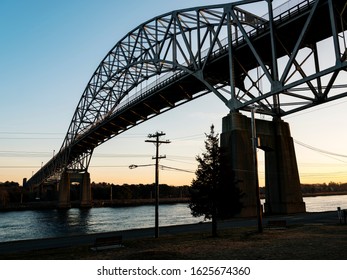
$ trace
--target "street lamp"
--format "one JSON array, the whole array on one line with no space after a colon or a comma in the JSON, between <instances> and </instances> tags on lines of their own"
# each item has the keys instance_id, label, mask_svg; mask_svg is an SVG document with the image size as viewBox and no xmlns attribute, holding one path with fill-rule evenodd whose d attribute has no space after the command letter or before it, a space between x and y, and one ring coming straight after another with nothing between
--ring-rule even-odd
<instances>
[{"instance_id":1,"label":"street lamp","mask_svg":"<svg viewBox=\"0 0 347 280\"><path fill-rule=\"evenodd\" d=\"M156 166L155 171L156 171L155 182L155 238L158 238L159 236L159 190L158 171L158 165L156 162L156 164L138 165L133 164L129 166L130 169L134 169L138 167Z\"/></svg>"},{"instance_id":2,"label":"street lamp","mask_svg":"<svg viewBox=\"0 0 347 280\"><path fill-rule=\"evenodd\" d=\"M144 167L153 166L156 164L151 164L141 165L137 165L133 164L129 166L129 169L134 169L138 167Z\"/></svg>"}]
</instances>

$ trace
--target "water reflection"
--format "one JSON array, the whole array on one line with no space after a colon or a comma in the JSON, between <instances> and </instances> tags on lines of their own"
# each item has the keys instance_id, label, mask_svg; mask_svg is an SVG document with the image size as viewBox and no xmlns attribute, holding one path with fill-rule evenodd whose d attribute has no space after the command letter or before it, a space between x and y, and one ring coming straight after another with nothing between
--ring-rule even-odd
<instances>
[{"instance_id":1,"label":"water reflection","mask_svg":"<svg viewBox=\"0 0 347 280\"><path fill-rule=\"evenodd\" d=\"M48 221L46 221L47 225L46 229L48 234L64 235L75 234L76 232L81 234L88 233L89 229L89 225L91 213L91 209L77 209L73 209L63 210L51 210L54 212L48 213Z\"/></svg>"},{"instance_id":2,"label":"water reflection","mask_svg":"<svg viewBox=\"0 0 347 280\"><path fill-rule=\"evenodd\" d=\"M110 208L75 209L61 210L47 210L0 212L0 242L14 240L42 238L65 236L83 234L141 228L150 227L154 227L154 206L145 206ZM174 205L160 205L159 210L159 218L160 226L195 223L199 222L203 219L191 217L190 210L186 204L176 204ZM311 197L305 198L306 208L308 212L334 211L339 207L343 209L347 209L347 195L341 196Z\"/></svg>"}]
</instances>

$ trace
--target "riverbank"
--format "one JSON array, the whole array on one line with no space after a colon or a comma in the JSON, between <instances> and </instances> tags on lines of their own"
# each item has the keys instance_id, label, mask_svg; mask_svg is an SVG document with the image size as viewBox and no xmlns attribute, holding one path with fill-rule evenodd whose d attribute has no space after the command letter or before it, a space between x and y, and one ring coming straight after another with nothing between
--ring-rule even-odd
<instances>
[{"instance_id":1,"label":"riverbank","mask_svg":"<svg viewBox=\"0 0 347 280\"><path fill-rule=\"evenodd\" d=\"M128 207L132 206L155 205L155 199L114 199L112 200L94 200L91 207ZM0 211L10 211L33 210L40 210L57 209L57 201L34 201L36 202L12 203L4 207L0 207ZM180 203L189 203L189 197L184 197L180 198L160 198L160 204L165 205ZM307 193L303 194L303 197L315 197L324 196L347 195L347 192L319 192L315 193ZM79 201L71 201L71 208L79 208ZM264 195L260 197L264 200Z\"/></svg>"},{"instance_id":2,"label":"riverbank","mask_svg":"<svg viewBox=\"0 0 347 280\"><path fill-rule=\"evenodd\" d=\"M121 199L123 200L115 199L111 200L93 200L91 207L128 207L135 206L154 205L156 200L152 199ZM0 211L13 211L30 210L34 210L57 209L57 201L36 201L38 202L15 203L9 204L6 206L0 208ZM182 198L164 198L160 199L160 204L165 205L180 203L188 203L190 198L184 197ZM71 208L79 208L80 204L79 201L71 201Z\"/></svg>"},{"instance_id":3,"label":"riverbank","mask_svg":"<svg viewBox=\"0 0 347 280\"><path fill-rule=\"evenodd\" d=\"M303 197L312 197L325 196L342 195L347 195L347 192L318 192L316 193L307 193L303 194Z\"/></svg>"},{"instance_id":4,"label":"riverbank","mask_svg":"<svg viewBox=\"0 0 347 280\"><path fill-rule=\"evenodd\" d=\"M0 259L15 259L28 260L32 259L59 260L77 260L152 259L230 259L301 260L347 260L347 226L339 223L335 212L325 212L323 213L308 213L284 216L266 217L263 222L264 226L264 233L258 233L255 219L235 219L218 223L220 235L216 238L212 238L210 233L211 227L210 223L165 227L160 227L160 235L158 239L153 238L153 228L89 235L71 236L63 238L45 239L0 243ZM98 251L91 250L96 237L122 235L123 239L122 247ZM270 228L266 226L270 220L285 220L288 226L279 228Z\"/></svg>"}]
</instances>

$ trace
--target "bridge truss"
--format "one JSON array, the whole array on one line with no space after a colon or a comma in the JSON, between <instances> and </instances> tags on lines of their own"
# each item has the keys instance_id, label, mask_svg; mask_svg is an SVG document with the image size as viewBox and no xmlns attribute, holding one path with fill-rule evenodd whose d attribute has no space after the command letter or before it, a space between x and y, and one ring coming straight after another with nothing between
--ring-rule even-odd
<instances>
[{"instance_id":1,"label":"bridge truss","mask_svg":"<svg viewBox=\"0 0 347 280\"><path fill-rule=\"evenodd\" d=\"M95 147L138 124L189 101L211 92L217 95L231 111L249 110L256 105L260 113L279 118L347 95L346 87L341 76L346 78L347 60L347 41L346 37L347 15L347 5L345 0L293 0L273 9L271 0L244 0L227 4L199 7L174 11L154 18L140 25L128 33L112 48L101 62L88 83L77 106L60 151L27 182L32 185L39 184L48 178L59 177L63 171L86 172ZM259 15L253 10L267 10L266 14Z\"/></svg>"}]
</instances>

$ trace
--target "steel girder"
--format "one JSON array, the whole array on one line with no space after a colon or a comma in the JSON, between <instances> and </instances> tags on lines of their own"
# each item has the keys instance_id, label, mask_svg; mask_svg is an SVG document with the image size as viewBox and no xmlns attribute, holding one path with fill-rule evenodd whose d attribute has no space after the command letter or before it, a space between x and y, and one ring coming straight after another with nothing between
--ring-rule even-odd
<instances>
[{"instance_id":1,"label":"steel girder","mask_svg":"<svg viewBox=\"0 0 347 280\"><path fill-rule=\"evenodd\" d=\"M232 110L248 110L255 104L262 113L279 117L331 100L345 96L345 89L335 92L337 79L341 71L346 70L346 40L344 31L346 27L346 0L306 0L298 4L287 3L277 9L273 9L271 0L246 0L226 4L192 8L172 12L156 17L140 25L125 36L112 48L99 65L89 82L78 104L59 153L27 182L38 183L65 170L86 171L95 147L122 132L152 117L209 92L213 92ZM318 42L332 36L334 62L324 68L319 51ZM269 11L265 16L245 11L253 5L261 5Z\"/></svg>"}]
</instances>

